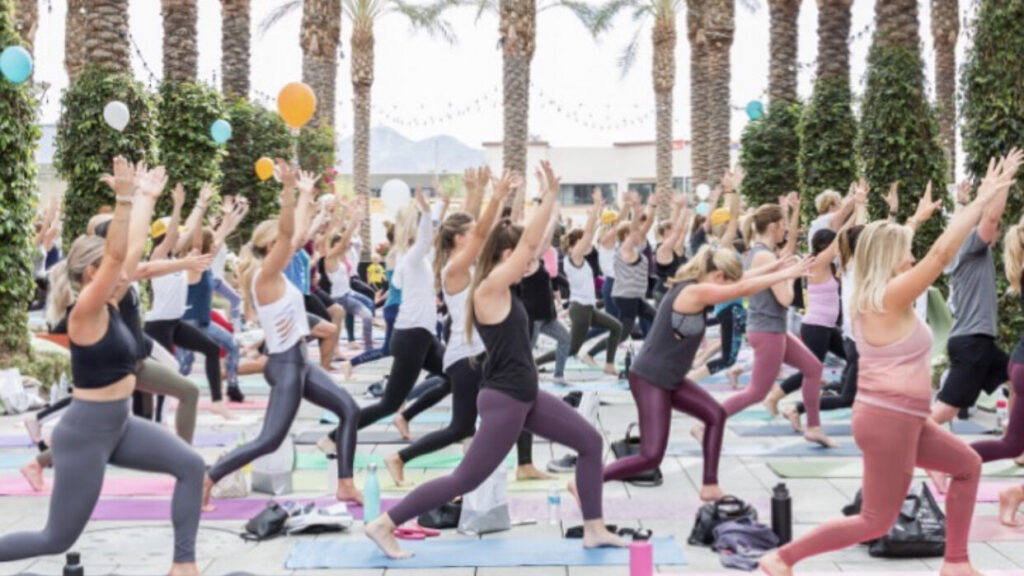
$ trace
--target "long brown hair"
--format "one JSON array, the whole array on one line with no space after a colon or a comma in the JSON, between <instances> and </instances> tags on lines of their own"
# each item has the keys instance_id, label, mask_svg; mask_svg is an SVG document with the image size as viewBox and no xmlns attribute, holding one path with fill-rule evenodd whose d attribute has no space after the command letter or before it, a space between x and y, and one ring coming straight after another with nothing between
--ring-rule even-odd
<instances>
[{"instance_id":1,"label":"long brown hair","mask_svg":"<svg viewBox=\"0 0 1024 576\"><path fill-rule=\"evenodd\" d=\"M456 237L467 232L474 220L472 216L465 212L456 212L447 216L439 226L435 236L433 270L436 290L443 290L441 275L442 269L449 260L454 250Z\"/></svg>"},{"instance_id":2,"label":"long brown hair","mask_svg":"<svg viewBox=\"0 0 1024 576\"><path fill-rule=\"evenodd\" d=\"M750 216L754 231L758 234L764 234L772 223L778 222L784 220L784 214L780 206L776 204L768 204L760 207Z\"/></svg>"},{"instance_id":3,"label":"long brown hair","mask_svg":"<svg viewBox=\"0 0 1024 576\"><path fill-rule=\"evenodd\" d=\"M476 290L482 282L501 261L505 250L511 250L516 247L523 233L523 226L513 223L509 218L503 218L492 230L484 244L478 257L473 274L472 284L467 303L467 309L465 331L468 339L472 337L475 317L474 306L474 297Z\"/></svg>"}]
</instances>

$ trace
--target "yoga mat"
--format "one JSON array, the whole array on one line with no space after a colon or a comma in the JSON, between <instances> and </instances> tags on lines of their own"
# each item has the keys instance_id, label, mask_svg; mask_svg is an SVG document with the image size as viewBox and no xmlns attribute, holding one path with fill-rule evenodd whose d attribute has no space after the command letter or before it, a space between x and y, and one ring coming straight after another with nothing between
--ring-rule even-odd
<instances>
[{"instance_id":1,"label":"yoga mat","mask_svg":"<svg viewBox=\"0 0 1024 576\"><path fill-rule=\"evenodd\" d=\"M99 521L154 521L169 520L171 516L171 499L101 499L94 509L91 519ZM202 520L247 520L255 516L265 508L270 498L245 498L238 499L212 500L215 510L202 512ZM290 498L284 496L272 499L280 503L293 502L301 507L313 501L319 507L327 507L338 503L333 499ZM363 506L348 503L349 512L355 520L362 520L364 515ZM400 499L381 499L381 510L385 512L391 509Z\"/></svg>"},{"instance_id":2,"label":"yoga mat","mask_svg":"<svg viewBox=\"0 0 1024 576\"><path fill-rule=\"evenodd\" d=\"M404 465L406 470L421 469L452 470L463 460L463 453L440 452L427 454L413 459ZM306 452L297 454L296 470L326 470L328 466L328 459L324 454L319 452ZM384 455L356 454L354 460L355 469L365 468L372 462L377 464L379 470L384 471ZM505 461L506 465L512 467L513 461L509 456Z\"/></svg>"},{"instance_id":3,"label":"yoga mat","mask_svg":"<svg viewBox=\"0 0 1024 576\"><path fill-rule=\"evenodd\" d=\"M0 453L0 469L15 469L19 468L36 454L32 452L19 452L17 453Z\"/></svg>"},{"instance_id":4,"label":"yoga mat","mask_svg":"<svg viewBox=\"0 0 1024 576\"><path fill-rule=\"evenodd\" d=\"M230 432L222 432L212 431L210 432L203 432L197 433L193 439L192 445L195 447L208 447L231 446L238 442L240 436L236 433Z\"/></svg>"},{"instance_id":5,"label":"yoga mat","mask_svg":"<svg viewBox=\"0 0 1024 576\"><path fill-rule=\"evenodd\" d=\"M731 428L738 436L747 437L787 436L799 434L787 423L780 424L737 426ZM988 429L977 422L969 421L953 421L952 430L955 434L970 435L981 435L987 433ZM852 425L848 423L823 424L826 434L833 436L852 436Z\"/></svg>"},{"instance_id":6,"label":"yoga mat","mask_svg":"<svg viewBox=\"0 0 1024 576\"><path fill-rule=\"evenodd\" d=\"M410 427L415 427L416 423L423 424L448 424L451 420L451 411L439 411L429 410L421 413L411 420ZM336 425L339 421L334 413L324 411L320 418L319 423L326 425ZM377 421L374 425L387 425L392 423L394 415L390 415Z\"/></svg>"},{"instance_id":7,"label":"yoga mat","mask_svg":"<svg viewBox=\"0 0 1024 576\"><path fill-rule=\"evenodd\" d=\"M761 408L751 408L728 417L730 422L770 422L774 419L769 412ZM850 420L853 412L849 409L840 409L831 411L821 412L821 419L824 421L835 421ZM781 415L775 418L782 419Z\"/></svg>"},{"instance_id":8,"label":"yoga mat","mask_svg":"<svg viewBox=\"0 0 1024 576\"><path fill-rule=\"evenodd\" d=\"M171 476L133 477L112 477L108 475L105 479L101 492L101 496L121 497L126 496L166 496L171 494L176 480ZM52 476L46 476L46 488L38 493L34 491L20 475L15 477L8 477L0 478L0 495L9 496L49 496L53 481Z\"/></svg>"},{"instance_id":9,"label":"yoga mat","mask_svg":"<svg viewBox=\"0 0 1024 576\"><path fill-rule=\"evenodd\" d=\"M993 503L999 501L999 492L1007 488L1020 485L1020 482L981 482L979 486L976 498L976 502L984 502ZM939 502L944 502L946 499L946 494L940 492L933 482L929 481L928 486Z\"/></svg>"},{"instance_id":10,"label":"yoga mat","mask_svg":"<svg viewBox=\"0 0 1024 576\"><path fill-rule=\"evenodd\" d=\"M298 542L291 550L285 564L286 568L294 570L326 568L336 569L373 568L407 568L542 566L625 566L629 564L629 550L607 548L586 550L579 539L457 539L437 538L424 541L401 541L402 547L415 553L413 557L400 560L389 560L372 542L331 539ZM682 550L672 538L657 538L652 540L655 565L685 565L686 561Z\"/></svg>"},{"instance_id":11,"label":"yoga mat","mask_svg":"<svg viewBox=\"0 0 1024 576\"><path fill-rule=\"evenodd\" d=\"M210 413L199 413L197 417L197 425L201 427L241 427L252 426L258 424L262 421L263 414L250 411L240 411L234 413L231 421L222 417L222 416Z\"/></svg>"},{"instance_id":12,"label":"yoga mat","mask_svg":"<svg viewBox=\"0 0 1024 576\"><path fill-rule=\"evenodd\" d=\"M227 401L226 406L231 411L265 411L268 403L268 398L246 398L244 402L240 403ZM209 410L212 405L211 401L204 399L199 402L199 410Z\"/></svg>"},{"instance_id":13,"label":"yoga mat","mask_svg":"<svg viewBox=\"0 0 1024 576\"><path fill-rule=\"evenodd\" d=\"M26 435L4 435L0 437L0 448L30 448L34 446L31 441L31 439Z\"/></svg>"},{"instance_id":14,"label":"yoga mat","mask_svg":"<svg viewBox=\"0 0 1024 576\"><path fill-rule=\"evenodd\" d=\"M407 444L411 442L401 437L397 431L387 430L387 431L364 429L359 432L357 439L358 444ZM321 430L308 430L301 432L294 436L294 443L297 445L315 445L317 441L328 433L331 429L325 428Z\"/></svg>"},{"instance_id":15,"label":"yoga mat","mask_svg":"<svg viewBox=\"0 0 1024 576\"><path fill-rule=\"evenodd\" d=\"M610 380L578 381L569 381L567 385L542 380L540 383L540 389L557 394L562 394L573 391L588 392L600 392L623 391L628 390L628 384L624 381L608 379Z\"/></svg>"},{"instance_id":16,"label":"yoga mat","mask_svg":"<svg viewBox=\"0 0 1024 576\"><path fill-rule=\"evenodd\" d=\"M449 475L451 471L443 470L432 470L414 469L405 471L404 477L406 482L403 486L395 486L386 471L379 471L378 475L383 492L408 492L428 481L441 477ZM564 491L572 475L556 475L554 480L515 481L515 471L510 471L507 489L511 492L528 492L537 491L546 492L555 489ZM317 493L326 493L328 489L328 480L325 472L304 470L293 473L293 488L296 493L312 492ZM355 478L356 485L362 489L364 485L365 474L361 471L357 471Z\"/></svg>"},{"instance_id":17,"label":"yoga mat","mask_svg":"<svg viewBox=\"0 0 1024 576\"><path fill-rule=\"evenodd\" d=\"M990 542L995 541L1024 541L1024 529L1005 526L1000 523L998 516L984 516L976 514L972 517L971 524L971 528L969 536L969 541L975 542L984 541ZM1022 520L1018 514L1017 521Z\"/></svg>"},{"instance_id":18,"label":"yoga mat","mask_svg":"<svg viewBox=\"0 0 1024 576\"><path fill-rule=\"evenodd\" d=\"M782 460L770 461L766 464L775 474L783 478L857 479L863 476L862 462L858 460L831 460L817 459L813 461L791 460ZM988 477L1019 477L1024 476L1024 468L1002 462L997 462L983 465L982 475ZM915 469L915 476L922 477L926 474L919 469Z\"/></svg>"},{"instance_id":19,"label":"yoga mat","mask_svg":"<svg viewBox=\"0 0 1024 576\"><path fill-rule=\"evenodd\" d=\"M803 441L783 446L779 446L775 443L741 444L725 442L722 454L726 456L757 457L856 457L862 454L854 443L850 442L845 443L837 448L827 448L808 442ZM666 453L668 456L703 457L702 447L694 443L685 444L671 444Z\"/></svg>"}]
</instances>

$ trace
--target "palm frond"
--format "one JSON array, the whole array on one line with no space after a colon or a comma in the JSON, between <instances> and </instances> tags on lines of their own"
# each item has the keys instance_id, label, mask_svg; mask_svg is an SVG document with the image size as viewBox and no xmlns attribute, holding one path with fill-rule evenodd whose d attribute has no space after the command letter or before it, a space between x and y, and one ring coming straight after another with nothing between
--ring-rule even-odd
<instances>
[{"instance_id":1,"label":"palm frond","mask_svg":"<svg viewBox=\"0 0 1024 576\"><path fill-rule=\"evenodd\" d=\"M645 27L641 25L637 27L630 41L623 50L619 58L618 63L620 70L620 79L624 79L631 70L635 63L637 54L639 49L640 36Z\"/></svg>"},{"instance_id":2,"label":"palm frond","mask_svg":"<svg viewBox=\"0 0 1024 576\"><path fill-rule=\"evenodd\" d=\"M414 28L425 31L428 35L440 38L450 44L454 44L456 40L454 30L450 22L443 18L444 12L459 5L458 0L436 0L428 4L419 6L411 4L405 0L390 0L390 9L406 17Z\"/></svg>"},{"instance_id":3,"label":"palm frond","mask_svg":"<svg viewBox=\"0 0 1024 576\"><path fill-rule=\"evenodd\" d=\"M261 36L283 19L291 15L293 12L302 7L302 0L288 0L288 1L274 9L268 15L259 25L259 33Z\"/></svg>"},{"instance_id":4,"label":"palm frond","mask_svg":"<svg viewBox=\"0 0 1024 576\"><path fill-rule=\"evenodd\" d=\"M476 4L476 12L475 19L478 23L485 12L489 12L497 14L499 11L499 7L498 0L471 0L471 4Z\"/></svg>"},{"instance_id":5,"label":"palm frond","mask_svg":"<svg viewBox=\"0 0 1024 576\"><path fill-rule=\"evenodd\" d=\"M760 0L739 0L738 3L745 9L752 14L756 14L760 10L761 6Z\"/></svg>"},{"instance_id":6,"label":"palm frond","mask_svg":"<svg viewBox=\"0 0 1024 576\"><path fill-rule=\"evenodd\" d=\"M595 35L608 31L610 29L615 18L621 11L629 9L636 11L646 11L650 6L650 0L609 0L595 9L591 9L593 13L593 21L590 27Z\"/></svg>"},{"instance_id":7,"label":"palm frond","mask_svg":"<svg viewBox=\"0 0 1024 576\"><path fill-rule=\"evenodd\" d=\"M538 13L551 8L558 7L564 8L568 10L580 20L586 29L596 36L599 31L595 28L596 14L594 7L584 2L573 0L556 0L556 1L543 7L538 10Z\"/></svg>"}]
</instances>

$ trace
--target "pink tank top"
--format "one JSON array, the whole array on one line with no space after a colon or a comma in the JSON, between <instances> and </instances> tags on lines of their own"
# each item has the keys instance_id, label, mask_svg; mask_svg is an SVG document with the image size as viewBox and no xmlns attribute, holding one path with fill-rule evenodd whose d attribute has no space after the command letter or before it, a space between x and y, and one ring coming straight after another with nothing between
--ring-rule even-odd
<instances>
[{"instance_id":1,"label":"pink tank top","mask_svg":"<svg viewBox=\"0 0 1024 576\"><path fill-rule=\"evenodd\" d=\"M860 331L860 322L855 319L853 324L854 336L860 357L859 362L857 401L896 411L927 418L930 414L932 388L930 358L932 346L932 333L926 324L914 313L915 326L909 335L900 341L881 347L872 346L864 340Z\"/></svg>"},{"instance_id":2,"label":"pink tank top","mask_svg":"<svg viewBox=\"0 0 1024 576\"><path fill-rule=\"evenodd\" d=\"M808 306L801 323L812 325L828 327L833 327L837 326L839 316L840 304L839 282L831 275L827 281L817 284L808 284L807 290L808 294Z\"/></svg>"}]
</instances>

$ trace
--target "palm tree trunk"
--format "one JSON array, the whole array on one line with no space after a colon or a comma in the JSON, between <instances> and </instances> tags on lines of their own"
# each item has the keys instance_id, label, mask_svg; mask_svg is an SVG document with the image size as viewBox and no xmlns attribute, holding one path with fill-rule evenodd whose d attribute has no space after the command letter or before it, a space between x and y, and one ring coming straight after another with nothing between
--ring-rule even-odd
<instances>
[{"instance_id":1,"label":"palm tree trunk","mask_svg":"<svg viewBox=\"0 0 1024 576\"><path fill-rule=\"evenodd\" d=\"M18 32L30 53L34 53L34 41L38 23L38 0L17 0L15 4L15 10L14 14L15 26Z\"/></svg>"},{"instance_id":2,"label":"palm tree trunk","mask_svg":"<svg viewBox=\"0 0 1024 576\"><path fill-rule=\"evenodd\" d=\"M798 22L801 0L769 0L770 26L770 56L769 99L771 103L796 101L797 95Z\"/></svg>"},{"instance_id":3,"label":"palm tree trunk","mask_svg":"<svg viewBox=\"0 0 1024 576\"><path fill-rule=\"evenodd\" d=\"M711 0L705 13L706 28L705 32L708 48L708 81L709 87L707 107L708 129L708 177L714 182L730 168L730 120L731 116L730 95L730 54L734 33L734 0Z\"/></svg>"},{"instance_id":4,"label":"palm tree trunk","mask_svg":"<svg viewBox=\"0 0 1024 576\"><path fill-rule=\"evenodd\" d=\"M80 33L84 35L82 54L85 63L94 64L117 73L131 73L130 60L128 0L92 0L88 4L84 25ZM78 7L83 7L87 4L83 2Z\"/></svg>"},{"instance_id":5,"label":"palm tree trunk","mask_svg":"<svg viewBox=\"0 0 1024 576\"><path fill-rule=\"evenodd\" d=\"M653 51L654 59L652 72L655 96L656 114L656 186L657 218L659 222L671 218L671 208L673 165L672 161L673 93L675 82L675 62L674 53L677 37L675 23L675 14L671 14L666 18L660 18L656 20L652 33Z\"/></svg>"},{"instance_id":6,"label":"palm tree trunk","mask_svg":"<svg viewBox=\"0 0 1024 576\"><path fill-rule=\"evenodd\" d=\"M704 13L706 0L688 0L687 33L691 51L690 68L690 118L691 132L690 141L691 177L693 187L710 182L708 166L708 125L707 121L708 89L708 59L707 46L704 30Z\"/></svg>"},{"instance_id":7,"label":"palm tree trunk","mask_svg":"<svg viewBox=\"0 0 1024 576\"><path fill-rule=\"evenodd\" d=\"M335 97L337 70L338 49L340 41L341 17L341 0L304 0L300 39L303 55L303 81L312 88L318 103L313 120L315 124L324 121L333 127L335 123Z\"/></svg>"},{"instance_id":8,"label":"palm tree trunk","mask_svg":"<svg viewBox=\"0 0 1024 576\"><path fill-rule=\"evenodd\" d=\"M85 0L68 0L65 24L65 67L70 83L75 79L85 65L85 32L86 20L84 12Z\"/></svg>"},{"instance_id":9,"label":"palm tree trunk","mask_svg":"<svg viewBox=\"0 0 1024 576\"><path fill-rule=\"evenodd\" d=\"M357 24L353 29L351 40L352 50L351 76L354 96L353 141L353 176L355 192L363 208L364 217L360 227L360 236L362 243L361 261L365 262L369 261L371 248L371 226L369 204L370 191L369 174L371 103L371 91L374 78L374 36L372 27Z\"/></svg>"},{"instance_id":10,"label":"palm tree trunk","mask_svg":"<svg viewBox=\"0 0 1024 576\"><path fill-rule=\"evenodd\" d=\"M529 134L530 76L531 63L535 48L536 18L536 0L500 0L500 39L503 49L503 161L504 169L526 175ZM525 186L509 201L515 211L521 211L525 200Z\"/></svg>"},{"instance_id":11,"label":"palm tree trunk","mask_svg":"<svg viewBox=\"0 0 1024 576\"><path fill-rule=\"evenodd\" d=\"M244 99L248 98L250 87L250 44L251 40L250 23L251 12L250 7L250 0L222 0L222 91L227 95Z\"/></svg>"},{"instance_id":12,"label":"palm tree trunk","mask_svg":"<svg viewBox=\"0 0 1024 576\"><path fill-rule=\"evenodd\" d=\"M837 78L845 79L848 85L850 72L849 57L849 37L851 25L851 12L852 0L818 0L818 52L816 76L816 80Z\"/></svg>"},{"instance_id":13,"label":"palm tree trunk","mask_svg":"<svg viewBox=\"0 0 1024 576\"><path fill-rule=\"evenodd\" d=\"M958 0L931 0L931 16L933 40L935 52L936 95L941 138L946 156L949 182L956 182L956 140L955 129L956 115L955 98L956 76L956 45L959 29L958 12Z\"/></svg>"},{"instance_id":14,"label":"palm tree trunk","mask_svg":"<svg viewBox=\"0 0 1024 576\"><path fill-rule=\"evenodd\" d=\"M197 0L162 0L163 36L164 79L179 82L195 82L197 78L197 64L198 56L197 33L198 15Z\"/></svg>"},{"instance_id":15,"label":"palm tree trunk","mask_svg":"<svg viewBox=\"0 0 1024 576\"><path fill-rule=\"evenodd\" d=\"M876 36L882 46L898 46L911 50L918 51L920 46L919 25L916 0L877 0L875 4L875 22L877 23Z\"/></svg>"}]
</instances>

